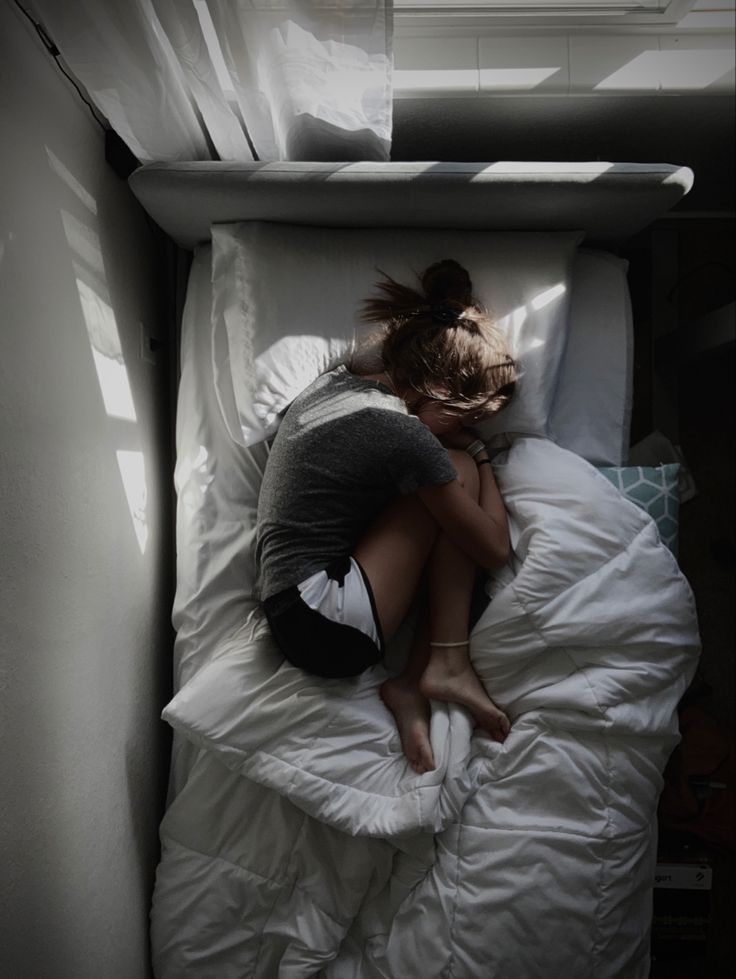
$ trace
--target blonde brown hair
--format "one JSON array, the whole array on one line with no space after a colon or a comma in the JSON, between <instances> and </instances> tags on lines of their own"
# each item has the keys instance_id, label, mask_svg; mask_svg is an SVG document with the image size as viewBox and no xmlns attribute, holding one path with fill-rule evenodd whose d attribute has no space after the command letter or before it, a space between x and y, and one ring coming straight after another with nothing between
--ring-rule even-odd
<instances>
[{"instance_id":1,"label":"blonde brown hair","mask_svg":"<svg viewBox=\"0 0 736 979\"><path fill-rule=\"evenodd\" d=\"M399 283L386 274L376 285L379 294L363 301L361 317L368 322L380 323L383 328L379 342L382 364L398 391L413 390L452 409L479 415L495 413L508 404L514 393L517 377L516 368L502 333L474 299L471 280L467 271L454 260L447 259L430 265L420 277L421 291Z\"/></svg>"}]
</instances>

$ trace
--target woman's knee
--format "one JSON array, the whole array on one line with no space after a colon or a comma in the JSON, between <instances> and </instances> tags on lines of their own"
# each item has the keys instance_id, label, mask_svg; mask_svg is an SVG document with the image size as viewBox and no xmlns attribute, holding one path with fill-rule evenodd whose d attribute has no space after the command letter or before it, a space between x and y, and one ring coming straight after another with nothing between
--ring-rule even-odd
<instances>
[{"instance_id":1,"label":"woman's knee","mask_svg":"<svg viewBox=\"0 0 736 979\"><path fill-rule=\"evenodd\" d=\"M448 451L452 462L458 474L458 480L468 494L477 499L479 495L480 482L477 465L469 454L463 450L455 449L449 449Z\"/></svg>"}]
</instances>

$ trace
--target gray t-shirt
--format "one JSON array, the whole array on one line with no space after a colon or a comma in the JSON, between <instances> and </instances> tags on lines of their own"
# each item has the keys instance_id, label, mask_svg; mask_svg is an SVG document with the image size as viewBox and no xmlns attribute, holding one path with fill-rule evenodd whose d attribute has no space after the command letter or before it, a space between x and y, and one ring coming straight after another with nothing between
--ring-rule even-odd
<instances>
[{"instance_id":1,"label":"gray t-shirt","mask_svg":"<svg viewBox=\"0 0 736 979\"><path fill-rule=\"evenodd\" d=\"M445 448L418 418L409 414L403 401L382 384L354 375L341 366L321 376L294 400L280 424L267 464L259 498L256 547L259 595L262 600L302 581L334 560L349 554L373 518L398 493L412 493L420 487L448 483L458 476Z\"/></svg>"}]
</instances>

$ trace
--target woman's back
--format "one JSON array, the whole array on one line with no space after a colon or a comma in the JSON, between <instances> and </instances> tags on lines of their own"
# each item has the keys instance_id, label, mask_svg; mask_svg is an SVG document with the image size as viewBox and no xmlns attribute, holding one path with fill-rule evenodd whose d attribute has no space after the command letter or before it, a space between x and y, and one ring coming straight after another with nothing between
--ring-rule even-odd
<instances>
[{"instance_id":1,"label":"woman's back","mask_svg":"<svg viewBox=\"0 0 736 979\"><path fill-rule=\"evenodd\" d=\"M348 552L375 515L398 493L412 493L422 486L452 481L457 475L443 446L421 421L408 413L405 403L382 383L353 374L342 365L321 376L293 402L282 421L270 455L259 500L256 554L259 571L259 592L262 600L300 581Z\"/></svg>"}]
</instances>

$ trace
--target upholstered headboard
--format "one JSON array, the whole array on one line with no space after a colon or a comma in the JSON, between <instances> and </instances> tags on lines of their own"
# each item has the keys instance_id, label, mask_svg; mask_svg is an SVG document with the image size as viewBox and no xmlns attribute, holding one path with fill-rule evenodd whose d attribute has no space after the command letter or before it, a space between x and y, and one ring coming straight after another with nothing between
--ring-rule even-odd
<instances>
[{"instance_id":1,"label":"upholstered headboard","mask_svg":"<svg viewBox=\"0 0 736 979\"><path fill-rule=\"evenodd\" d=\"M633 235L676 204L691 188L694 174L688 168L670 164L505 162L491 163L252 163L194 162L144 165L130 176L130 186L141 204L162 229L181 246L191 250L198 242L208 240L212 223L256 220L330 227L382 227L481 228L493 230L582 230L588 243L610 245Z\"/></svg>"}]
</instances>

